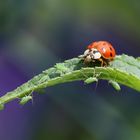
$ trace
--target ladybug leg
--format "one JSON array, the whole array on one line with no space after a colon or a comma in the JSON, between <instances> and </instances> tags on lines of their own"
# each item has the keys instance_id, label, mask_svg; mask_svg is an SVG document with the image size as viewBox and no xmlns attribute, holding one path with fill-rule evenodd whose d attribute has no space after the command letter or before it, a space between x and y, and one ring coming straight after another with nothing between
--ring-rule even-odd
<instances>
[{"instance_id":1,"label":"ladybug leg","mask_svg":"<svg viewBox=\"0 0 140 140\"><path fill-rule=\"evenodd\" d=\"M104 61L106 60L102 61L104 62L104 66L107 67L109 65L108 61Z\"/></svg>"},{"instance_id":2,"label":"ladybug leg","mask_svg":"<svg viewBox=\"0 0 140 140\"><path fill-rule=\"evenodd\" d=\"M101 59L97 59L101 62L101 67L105 66L104 65L104 62L102 58L99 58Z\"/></svg>"},{"instance_id":3,"label":"ladybug leg","mask_svg":"<svg viewBox=\"0 0 140 140\"><path fill-rule=\"evenodd\" d=\"M105 67L108 66L108 62L101 58L99 59L98 59L101 63L101 67Z\"/></svg>"}]
</instances>

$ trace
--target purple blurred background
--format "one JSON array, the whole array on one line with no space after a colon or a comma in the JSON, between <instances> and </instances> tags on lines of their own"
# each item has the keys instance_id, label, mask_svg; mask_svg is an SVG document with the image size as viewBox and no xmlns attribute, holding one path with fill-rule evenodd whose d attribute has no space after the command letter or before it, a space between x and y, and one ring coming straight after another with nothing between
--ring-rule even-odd
<instances>
[{"instance_id":1,"label":"purple blurred background","mask_svg":"<svg viewBox=\"0 0 140 140\"><path fill-rule=\"evenodd\" d=\"M119 0L115 1L109 0L104 1L100 0L39 0L41 1L33 0L22 0L2 0L0 3L0 86L0 94L1 96L17 87L42 71L52 66L56 63L75 57L83 53L87 45L96 40L106 40L112 43L116 49L118 54L124 53L135 57L140 56L140 25L140 1L136 0ZM48 88L45 90L46 94L34 94L33 104L29 103L24 106L20 106L17 100L7 104L4 110L0 112L0 140L57 140L128 140L140 140L140 94L133 90L122 86L121 92L117 92L106 82L100 80L96 89L95 88L95 84L87 85L86 86L81 82L69 83Z\"/></svg>"}]
</instances>

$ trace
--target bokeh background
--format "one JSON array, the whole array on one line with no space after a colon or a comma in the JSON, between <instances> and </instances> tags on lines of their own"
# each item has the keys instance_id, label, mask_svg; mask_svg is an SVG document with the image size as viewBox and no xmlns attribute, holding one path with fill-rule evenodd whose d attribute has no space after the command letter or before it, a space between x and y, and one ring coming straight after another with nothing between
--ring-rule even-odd
<instances>
[{"instance_id":1,"label":"bokeh background","mask_svg":"<svg viewBox=\"0 0 140 140\"><path fill-rule=\"evenodd\" d=\"M62 62L66 59L76 57L80 54L82 54L88 44L96 40L106 40L112 43L116 49L118 54L125 53L136 57L140 55L140 0L80 0L1 0L0 3L0 96L4 95L5 93L14 89L34 76L44 70L52 66L58 62ZM96 84L86 85L86 86L81 82L69 83L48 88L45 90L45 94L34 94L33 104L29 103L24 106L20 106L17 100L7 104L5 109L0 114L0 140L86 140L140 140L140 94L132 89L122 86L121 92L116 91L106 82L100 80L96 89Z\"/></svg>"}]
</instances>

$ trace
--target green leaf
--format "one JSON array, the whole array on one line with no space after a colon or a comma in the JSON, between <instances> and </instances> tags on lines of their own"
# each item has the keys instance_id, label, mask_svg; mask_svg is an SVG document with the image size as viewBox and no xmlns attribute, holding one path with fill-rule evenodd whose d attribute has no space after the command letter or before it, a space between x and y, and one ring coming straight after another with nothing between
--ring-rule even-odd
<instances>
[{"instance_id":1,"label":"green leaf","mask_svg":"<svg viewBox=\"0 0 140 140\"><path fill-rule=\"evenodd\" d=\"M22 98L26 95L30 95L31 92L46 88L46 87L53 86L57 84L62 84L62 83L78 81L82 80L87 82L88 83L96 81L100 79L104 80L113 81L118 82L116 83L122 84L131 88L135 90L140 91L140 60L138 57L137 59L131 56L123 55L116 56L115 60L110 63L110 66L106 67L97 67L96 64L88 66L85 66L80 58L72 58L74 59L67 60L63 63L59 63L55 65L55 66L49 69L44 71L27 82L20 86L16 89L10 92L9 92L0 98L0 102L4 107L4 104L18 98ZM116 87L116 89L119 89L118 85L114 83Z\"/></svg>"}]
</instances>

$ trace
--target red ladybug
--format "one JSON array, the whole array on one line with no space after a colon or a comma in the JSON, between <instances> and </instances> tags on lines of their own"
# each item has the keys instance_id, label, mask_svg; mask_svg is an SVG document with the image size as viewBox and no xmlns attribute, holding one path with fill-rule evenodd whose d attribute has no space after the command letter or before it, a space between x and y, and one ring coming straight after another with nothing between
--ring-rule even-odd
<instances>
[{"instance_id":1,"label":"red ladybug","mask_svg":"<svg viewBox=\"0 0 140 140\"><path fill-rule=\"evenodd\" d=\"M107 66L111 60L112 61L115 58L116 54L115 50L111 44L109 42L105 41L96 41L98 42L94 42L90 44L87 48L87 49L82 56L84 58L84 62L86 63L95 62L96 60L101 62L101 66Z\"/></svg>"}]
</instances>

